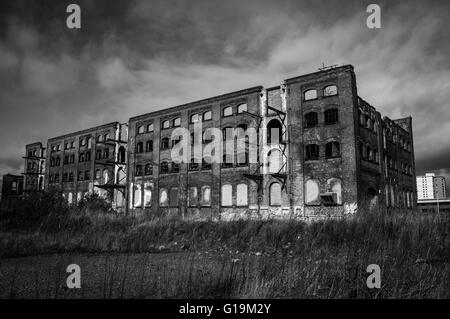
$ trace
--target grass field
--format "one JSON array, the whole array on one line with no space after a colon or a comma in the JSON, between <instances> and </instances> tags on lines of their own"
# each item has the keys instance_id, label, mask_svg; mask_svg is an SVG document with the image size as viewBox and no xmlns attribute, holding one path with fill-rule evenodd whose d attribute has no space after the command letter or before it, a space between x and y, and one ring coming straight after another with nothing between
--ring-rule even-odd
<instances>
[{"instance_id":1,"label":"grass field","mask_svg":"<svg viewBox=\"0 0 450 319\"><path fill-rule=\"evenodd\" d=\"M448 216L422 215L412 212L361 214L351 219L323 221L309 224L297 221L237 221L229 222L168 220L121 216L109 211L101 200L92 198L76 207L68 207L54 194L43 194L17 206L2 209L0 223L0 298L73 298L84 297L107 298L373 298L450 298L450 220ZM66 267L73 262L81 267L82 289L66 289ZM381 269L381 289L368 289L366 283L367 275L366 269L369 264L378 264Z\"/></svg>"}]
</instances>

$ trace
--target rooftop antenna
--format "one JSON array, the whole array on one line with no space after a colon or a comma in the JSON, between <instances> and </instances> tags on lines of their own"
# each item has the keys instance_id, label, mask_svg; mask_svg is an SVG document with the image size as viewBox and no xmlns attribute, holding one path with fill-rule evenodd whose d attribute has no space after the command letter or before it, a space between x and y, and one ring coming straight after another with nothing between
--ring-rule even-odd
<instances>
[{"instance_id":1,"label":"rooftop antenna","mask_svg":"<svg viewBox=\"0 0 450 319\"><path fill-rule=\"evenodd\" d=\"M337 64L328 66L325 66L324 62L322 62L322 67L318 69L321 71L324 71L332 69L338 66Z\"/></svg>"}]
</instances>

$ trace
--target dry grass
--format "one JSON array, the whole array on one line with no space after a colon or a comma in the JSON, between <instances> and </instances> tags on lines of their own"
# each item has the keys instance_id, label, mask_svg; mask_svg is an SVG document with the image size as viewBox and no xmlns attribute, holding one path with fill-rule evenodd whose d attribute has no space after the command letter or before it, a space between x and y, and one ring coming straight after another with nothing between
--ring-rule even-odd
<instances>
[{"instance_id":1,"label":"dry grass","mask_svg":"<svg viewBox=\"0 0 450 319\"><path fill-rule=\"evenodd\" d=\"M0 273L14 275L1 277L0 284L9 287L20 287L20 279L29 277L36 278L32 297L90 297L109 298L132 297L167 298L209 298L213 297L262 298L450 298L450 219L446 216L422 215L412 212L364 215L348 220L331 220L307 224L296 221L239 221L229 222L165 220L119 216L106 212L100 202L94 198L79 207L62 207L63 211L47 207L51 212L36 213L40 218L32 217L33 222L21 227L10 211L1 214L0 255L6 260ZM58 282L65 283L66 275L62 266L60 276L53 278L44 275L59 273L48 269L55 266L61 258L83 261L85 287L76 293L58 289ZM382 269L382 289L368 289L366 285L366 266L377 263ZM37 264L31 261L30 268L25 267L26 262L43 256L17 258L17 256L52 254L40 269L40 275L29 275ZM30 295L20 289L10 288L5 297L18 297ZM19 276L21 267L27 275Z\"/></svg>"}]
</instances>

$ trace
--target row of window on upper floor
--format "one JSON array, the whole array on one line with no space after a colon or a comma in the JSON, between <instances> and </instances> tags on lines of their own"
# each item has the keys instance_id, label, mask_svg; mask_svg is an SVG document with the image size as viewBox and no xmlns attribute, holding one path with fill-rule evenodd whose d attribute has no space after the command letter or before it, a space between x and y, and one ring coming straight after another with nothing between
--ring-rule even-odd
<instances>
[{"instance_id":1,"label":"row of window on upper floor","mask_svg":"<svg viewBox=\"0 0 450 319\"><path fill-rule=\"evenodd\" d=\"M334 96L338 95L338 90L336 85L328 85L322 89L322 96L325 97ZM303 100L306 101L310 100L314 100L318 98L318 90L314 89L309 89L303 92Z\"/></svg>"},{"instance_id":2,"label":"row of window on upper floor","mask_svg":"<svg viewBox=\"0 0 450 319\"><path fill-rule=\"evenodd\" d=\"M109 181L110 173L107 168L102 170L98 169L95 170L95 174L94 176L95 180L100 180L103 176L103 182L106 183ZM77 181L89 181L90 179L90 170L86 170L84 171L78 171L78 177ZM74 173L72 172L67 172L69 173L64 173L62 178L62 182L73 182L74 180ZM60 181L60 175L61 174L58 173L54 174L49 174L49 183L59 183Z\"/></svg>"},{"instance_id":3,"label":"row of window on upper floor","mask_svg":"<svg viewBox=\"0 0 450 319\"><path fill-rule=\"evenodd\" d=\"M86 147L91 148L92 146L92 137L80 137L79 140L79 146L82 147ZM98 134L95 138L96 142L105 142L109 140L110 138L110 134L108 133L104 133L106 134ZM68 141L64 143L64 149L67 150L74 149L75 147L75 140L71 140L73 141ZM59 143L51 145L51 151L54 152L60 151L61 147Z\"/></svg>"},{"instance_id":4,"label":"row of window on upper floor","mask_svg":"<svg viewBox=\"0 0 450 319\"><path fill-rule=\"evenodd\" d=\"M331 141L325 144L325 158L329 159L330 158L336 158L341 156L341 150L340 143L336 141ZM320 146L317 144L307 144L305 147L305 159L306 161L313 160L317 160L321 158L320 150Z\"/></svg>"},{"instance_id":5,"label":"row of window on upper floor","mask_svg":"<svg viewBox=\"0 0 450 319\"><path fill-rule=\"evenodd\" d=\"M329 109L324 112L324 125L330 125L335 124L339 121L338 110L334 108L333 109ZM319 126L318 113L314 112L310 112L304 115L304 123L306 128L309 128Z\"/></svg>"},{"instance_id":6,"label":"row of window on upper floor","mask_svg":"<svg viewBox=\"0 0 450 319\"><path fill-rule=\"evenodd\" d=\"M191 124L203 121L207 121L212 120L212 111L207 111L202 113L195 113L190 115L189 120ZM175 118L170 120L163 120L161 123L161 129L167 129L175 127L181 127L181 120L180 116ZM137 128L137 134L150 133L154 131L154 125L155 124L151 123L146 125L139 125ZM234 113L234 106L227 106L222 109L222 116L225 117L232 116ZM236 106L236 111L238 115L242 113L247 112L247 103L243 103Z\"/></svg>"}]
</instances>

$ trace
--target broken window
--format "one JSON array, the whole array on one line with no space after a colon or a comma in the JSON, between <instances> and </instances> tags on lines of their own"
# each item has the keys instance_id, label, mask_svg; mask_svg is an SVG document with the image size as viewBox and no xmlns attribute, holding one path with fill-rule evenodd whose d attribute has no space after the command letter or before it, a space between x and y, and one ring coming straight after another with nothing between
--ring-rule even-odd
<instances>
[{"instance_id":1,"label":"broken window","mask_svg":"<svg viewBox=\"0 0 450 319\"><path fill-rule=\"evenodd\" d=\"M330 96L337 95L338 91L337 90L337 86L335 85L330 85L326 87L325 87L323 91L323 95L326 96Z\"/></svg>"},{"instance_id":2,"label":"broken window","mask_svg":"<svg viewBox=\"0 0 450 319\"><path fill-rule=\"evenodd\" d=\"M152 140L148 140L147 142L146 140L146 152L152 152L153 150L153 142Z\"/></svg>"},{"instance_id":3,"label":"broken window","mask_svg":"<svg viewBox=\"0 0 450 319\"><path fill-rule=\"evenodd\" d=\"M269 192L269 202L270 206L281 206L281 185L278 183L273 183L270 185Z\"/></svg>"},{"instance_id":4,"label":"broken window","mask_svg":"<svg viewBox=\"0 0 450 319\"><path fill-rule=\"evenodd\" d=\"M338 122L338 110L336 109L329 109L324 112L325 120L325 125L329 125L334 124Z\"/></svg>"},{"instance_id":5,"label":"broken window","mask_svg":"<svg viewBox=\"0 0 450 319\"><path fill-rule=\"evenodd\" d=\"M136 145L136 153L142 153L143 151L143 142L138 142Z\"/></svg>"},{"instance_id":6,"label":"broken window","mask_svg":"<svg viewBox=\"0 0 450 319\"><path fill-rule=\"evenodd\" d=\"M105 148L103 154L103 158L109 158L109 148Z\"/></svg>"},{"instance_id":7,"label":"broken window","mask_svg":"<svg viewBox=\"0 0 450 319\"><path fill-rule=\"evenodd\" d=\"M166 189L164 188L160 189L159 205L162 206L168 206L168 193Z\"/></svg>"},{"instance_id":8,"label":"broken window","mask_svg":"<svg viewBox=\"0 0 450 319\"><path fill-rule=\"evenodd\" d=\"M305 115L305 126L309 128L309 127L313 127L318 125L318 116L316 112L310 112Z\"/></svg>"},{"instance_id":9,"label":"broken window","mask_svg":"<svg viewBox=\"0 0 450 319\"><path fill-rule=\"evenodd\" d=\"M85 176L84 179L86 180L90 180L90 172L91 171L87 170L84 172Z\"/></svg>"},{"instance_id":10,"label":"broken window","mask_svg":"<svg viewBox=\"0 0 450 319\"><path fill-rule=\"evenodd\" d=\"M69 182L73 182L74 178L74 176L72 172L71 171L68 175L68 180Z\"/></svg>"},{"instance_id":11,"label":"broken window","mask_svg":"<svg viewBox=\"0 0 450 319\"><path fill-rule=\"evenodd\" d=\"M161 174L165 174L169 172L169 170L168 163L164 161L165 162L161 162L160 168L160 172Z\"/></svg>"},{"instance_id":12,"label":"broken window","mask_svg":"<svg viewBox=\"0 0 450 319\"><path fill-rule=\"evenodd\" d=\"M180 167L179 163L173 162L171 164L171 172L174 173L178 173L180 169Z\"/></svg>"},{"instance_id":13,"label":"broken window","mask_svg":"<svg viewBox=\"0 0 450 319\"><path fill-rule=\"evenodd\" d=\"M135 175L138 176L142 176L142 165L136 165L136 171Z\"/></svg>"},{"instance_id":14,"label":"broken window","mask_svg":"<svg viewBox=\"0 0 450 319\"><path fill-rule=\"evenodd\" d=\"M101 178L101 173L100 169L97 169L95 172L95 179L97 180Z\"/></svg>"},{"instance_id":15,"label":"broken window","mask_svg":"<svg viewBox=\"0 0 450 319\"><path fill-rule=\"evenodd\" d=\"M161 143L161 150L164 150L169 148L169 138L165 137L166 138L162 138Z\"/></svg>"},{"instance_id":16,"label":"broken window","mask_svg":"<svg viewBox=\"0 0 450 319\"><path fill-rule=\"evenodd\" d=\"M272 150L268 152L267 159L267 163L268 169L271 174L277 173L280 171L282 160L282 155L280 150L276 149L272 149Z\"/></svg>"},{"instance_id":17,"label":"broken window","mask_svg":"<svg viewBox=\"0 0 450 319\"><path fill-rule=\"evenodd\" d=\"M83 181L84 179L84 172L83 171L79 171L78 174L78 181Z\"/></svg>"},{"instance_id":18,"label":"broken window","mask_svg":"<svg viewBox=\"0 0 450 319\"><path fill-rule=\"evenodd\" d=\"M222 198L221 205L224 206L232 206L232 185L228 184L223 184L221 190L221 200Z\"/></svg>"},{"instance_id":19,"label":"broken window","mask_svg":"<svg viewBox=\"0 0 450 319\"><path fill-rule=\"evenodd\" d=\"M238 105L237 110L238 115L240 113L247 112L247 104L245 103Z\"/></svg>"},{"instance_id":20,"label":"broken window","mask_svg":"<svg viewBox=\"0 0 450 319\"><path fill-rule=\"evenodd\" d=\"M198 168L198 164L196 160L194 159L196 158L191 158L191 160L189 164L189 170L197 170Z\"/></svg>"},{"instance_id":21,"label":"broken window","mask_svg":"<svg viewBox=\"0 0 450 319\"><path fill-rule=\"evenodd\" d=\"M125 163L126 159L126 154L125 147L121 146L120 148L119 146L118 155L118 162L121 163Z\"/></svg>"},{"instance_id":22,"label":"broken window","mask_svg":"<svg viewBox=\"0 0 450 319\"><path fill-rule=\"evenodd\" d=\"M248 204L248 188L247 184L246 184L240 183L242 184L238 184L236 188L236 205L239 206L247 206Z\"/></svg>"},{"instance_id":23,"label":"broken window","mask_svg":"<svg viewBox=\"0 0 450 319\"><path fill-rule=\"evenodd\" d=\"M336 194L335 204L340 205L342 204L342 182L340 179L336 178L332 178L327 181L327 187L329 192Z\"/></svg>"},{"instance_id":24,"label":"broken window","mask_svg":"<svg viewBox=\"0 0 450 319\"><path fill-rule=\"evenodd\" d=\"M310 100L316 99L317 97L317 91L314 89L310 89L312 90L308 90L304 92L304 99L305 101Z\"/></svg>"},{"instance_id":25,"label":"broken window","mask_svg":"<svg viewBox=\"0 0 450 319\"><path fill-rule=\"evenodd\" d=\"M340 145L338 142L332 141L334 142L330 142L325 145L325 154L326 158L340 157Z\"/></svg>"},{"instance_id":26,"label":"broken window","mask_svg":"<svg viewBox=\"0 0 450 319\"><path fill-rule=\"evenodd\" d=\"M310 145L306 145L306 160L314 160L319 158L319 146L316 144L308 144Z\"/></svg>"},{"instance_id":27,"label":"broken window","mask_svg":"<svg viewBox=\"0 0 450 319\"><path fill-rule=\"evenodd\" d=\"M267 125L267 143L270 144L280 144L282 141L282 124L276 119L272 119Z\"/></svg>"},{"instance_id":28,"label":"broken window","mask_svg":"<svg viewBox=\"0 0 450 319\"><path fill-rule=\"evenodd\" d=\"M153 165L149 163L145 165L145 175L152 175L153 173Z\"/></svg>"},{"instance_id":29,"label":"broken window","mask_svg":"<svg viewBox=\"0 0 450 319\"><path fill-rule=\"evenodd\" d=\"M188 199L188 203L190 207L194 207L198 205L198 200L197 187L191 187L189 188Z\"/></svg>"}]
</instances>

